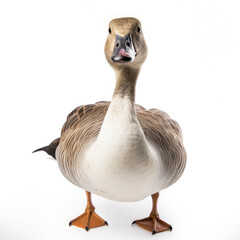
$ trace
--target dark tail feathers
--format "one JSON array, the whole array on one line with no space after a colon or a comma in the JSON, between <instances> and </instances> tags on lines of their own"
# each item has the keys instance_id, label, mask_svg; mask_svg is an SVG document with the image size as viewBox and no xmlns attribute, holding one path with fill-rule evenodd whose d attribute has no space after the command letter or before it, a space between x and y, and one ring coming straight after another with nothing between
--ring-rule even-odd
<instances>
[{"instance_id":1,"label":"dark tail feathers","mask_svg":"<svg viewBox=\"0 0 240 240\"><path fill-rule=\"evenodd\" d=\"M55 152L56 152L56 148L57 148L59 144L60 138L58 138L53 141L47 146L37 149L34 151L32 152L34 153L40 151L44 151L48 154L50 155L55 159L56 159Z\"/></svg>"}]
</instances>

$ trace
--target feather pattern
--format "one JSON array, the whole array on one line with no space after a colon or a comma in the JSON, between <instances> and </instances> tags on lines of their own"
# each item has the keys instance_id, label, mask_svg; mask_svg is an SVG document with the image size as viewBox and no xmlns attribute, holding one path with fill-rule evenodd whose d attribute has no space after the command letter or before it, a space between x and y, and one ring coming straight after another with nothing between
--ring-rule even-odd
<instances>
[{"instance_id":1,"label":"feather pattern","mask_svg":"<svg viewBox=\"0 0 240 240\"><path fill-rule=\"evenodd\" d=\"M57 149L56 154L59 166L64 176L74 184L87 190L95 191L88 188L91 181L86 171L78 170L84 168L80 166L84 158L86 151L97 138L103 123L103 121L108 110L110 102L98 102L94 104L77 107L69 114L65 123L62 128L61 136L59 145ZM157 150L164 163L162 171L169 177L160 185L156 191L162 190L177 181L182 174L184 170L186 162L186 153L182 141L182 135L181 130L177 122L173 120L164 112L157 109L153 109L147 110L142 106L135 104L135 107L138 120L147 139ZM101 194L94 192L107 198L103 193ZM78 182L80 178L82 182Z\"/></svg>"}]
</instances>

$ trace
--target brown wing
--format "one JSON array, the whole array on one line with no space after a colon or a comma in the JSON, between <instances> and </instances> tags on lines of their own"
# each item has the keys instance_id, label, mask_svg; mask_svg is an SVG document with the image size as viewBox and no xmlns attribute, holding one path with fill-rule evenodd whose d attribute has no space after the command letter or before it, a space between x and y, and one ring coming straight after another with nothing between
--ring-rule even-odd
<instances>
[{"instance_id":1,"label":"brown wing","mask_svg":"<svg viewBox=\"0 0 240 240\"><path fill-rule=\"evenodd\" d=\"M182 174L184 170L186 162L186 154L185 149L183 145L182 135L180 127L178 123L170 118L169 115L162 111L155 109L137 111L137 116L141 125L145 135L149 142L151 142L159 152L164 160L164 171L170 173L167 175L171 176L165 184L165 188L171 185L178 180L178 179Z\"/></svg>"},{"instance_id":2,"label":"brown wing","mask_svg":"<svg viewBox=\"0 0 240 240\"><path fill-rule=\"evenodd\" d=\"M80 106L76 108L69 114L65 123L62 128L61 135L63 135L67 130L71 129L75 129L83 125L89 124L93 124L94 122L98 122L97 126L98 125L102 126L101 125L108 109L110 102L105 101L101 101L94 104L92 104ZM98 130L100 131L100 127Z\"/></svg>"},{"instance_id":3,"label":"brown wing","mask_svg":"<svg viewBox=\"0 0 240 240\"><path fill-rule=\"evenodd\" d=\"M175 138L179 138L182 139L182 135L181 130L179 125L176 121L171 119L168 114L163 111L156 109L151 109L149 110L143 110L137 111L137 116L141 126L142 126L144 132L146 137L153 142L157 143L163 138L171 136Z\"/></svg>"}]
</instances>

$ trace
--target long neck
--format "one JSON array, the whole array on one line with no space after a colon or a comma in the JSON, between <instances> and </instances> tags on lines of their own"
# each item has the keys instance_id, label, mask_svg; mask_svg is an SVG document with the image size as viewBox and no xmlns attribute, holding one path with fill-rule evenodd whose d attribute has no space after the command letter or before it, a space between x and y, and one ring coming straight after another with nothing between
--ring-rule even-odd
<instances>
[{"instance_id":1,"label":"long neck","mask_svg":"<svg viewBox=\"0 0 240 240\"><path fill-rule=\"evenodd\" d=\"M138 75L140 71L140 69L136 68L123 67L119 69L117 69L115 70L116 76L116 82L115 89L113 94L113 98L116 95L121 95L119 96L124 97L126 96L130 98L132 102L135 102L135 89Z\"/></svg>"},{"instance_id":2,"label":"long neck","mask_svg":"<svg viewBox=\"0 0 240 240\"><path fill-rule=\"evenodd\" d=\"M149 150L146 138L136 115L135 102L135 89L137 78L139 73L139 69L130 69L125 67L116 71L116 76L117 80L112 100L104 119L103 123L96 142L96 149L101 149L96 151L99 159L100 157L101 159L100 163L118 161L122 167L128 161L145 164L148 164L149 158Z\"/></svg>"}]
</instances>

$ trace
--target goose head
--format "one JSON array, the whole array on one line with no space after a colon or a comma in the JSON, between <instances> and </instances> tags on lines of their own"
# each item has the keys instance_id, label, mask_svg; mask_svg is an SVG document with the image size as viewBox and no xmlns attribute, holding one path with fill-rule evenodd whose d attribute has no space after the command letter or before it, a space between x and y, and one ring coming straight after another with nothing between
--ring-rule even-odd
<instances>
[{"instance_id":1,"label":"goose head","mask_svg":"<svg viewBox=\"0 0 240 240\"><path fill-rule=\"evenodd\" d=\"M141 23L138 19L134 18L119 18L117 19L113 19L109 24L108 32L108 36L105 45L105 55L107 60L111 66L115 69L121 68L126 66L135 68L139 68L146 58L147 54L147 47L142 31Z\"/></svg>"}]
</instances>

